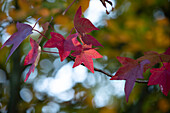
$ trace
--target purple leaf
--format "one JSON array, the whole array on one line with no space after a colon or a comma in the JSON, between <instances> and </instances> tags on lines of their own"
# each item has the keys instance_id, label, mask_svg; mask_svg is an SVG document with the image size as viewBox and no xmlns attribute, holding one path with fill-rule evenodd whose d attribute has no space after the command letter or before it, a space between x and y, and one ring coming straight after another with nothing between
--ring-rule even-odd
<instances>
[{"instance_id":1,"label":"purple leaf","mask_svg":"<svg viewBox=\"0 0 170 113\"><path fill-rule=\"evenodd\" d=\"M11 36L2 46L1 49L5 46L8 45L13 45L13 46L8 57L6 61L7 62L10 57L17 48L25 38L29 35L33 33L32 31L32 27L30 25L17 22L16 26L18 30L17 32L12 35Z\"/></svg>"},{"instance_id":2,"label":"purple leaf","mask_svg":"<svg viewBox=\"0 0 170 113\"><path fill-rule=\"evenodd\" d=\"M145 60L139 63L137 62L139 61L130 58L124 57L117 57L117 58L122 65L123 63L123 67L120 67L118 71L116 72L115 76L112 77L111 80L126 80L125 87L125 92L126 100L128 103L128 99L131 92L134 86L135 82L137 78L139 79L143 79L143 69L144 65L150 63L150 61L149 60Z\"/></svg>"}]
</instances>

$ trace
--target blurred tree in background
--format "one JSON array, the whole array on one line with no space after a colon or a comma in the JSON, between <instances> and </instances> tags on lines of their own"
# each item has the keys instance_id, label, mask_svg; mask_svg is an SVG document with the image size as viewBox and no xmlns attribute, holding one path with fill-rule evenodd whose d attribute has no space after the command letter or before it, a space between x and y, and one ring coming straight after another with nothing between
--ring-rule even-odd
<instances>
[{"instance_id":1,"label":"blurred tree in background","mask_svg":"<svg viewBox=\"0 0 170 113\"><path fill-rule=\"evenodd\" d=\"M6 59L9 53L10 47L6 47L0 50L0 112L4 113L8 112L15 113L21 113L25 112L29 113L33 112L40 113L38 112L51 113L56 112L65 113L69 112L84 113L151 113L170 113L170 95L164 96L161 92L158 86L147 86L147 84L141 84L137 83L130 96L128 104L126 103L123 91L124 81L110 81L107 76L98 72L92 73L82 66L74 69L70 66L74 63L68 59L63 62L59 62L59 56L55 54L42 53L39 64L32 75L31 73L29 80L25 83L23 82L27 71L28 73L29 66L23 66L24 58L31 48L28 37L15 52L7 63L5 64ZM105 56L101 59L94 60L94 66L107 72L113 74L121 66L115 58L117 56L123 56L133 58L135 59L141 56L146 51L156 51L160 53L164 52L170 45L170 0L118 0L112 1L115 5L115 9L108 16L105 12L105 9L100 1L101 0L77 0L68 10L65 15L61 15L67 7L71 4L73 0L1 0L0 3L0 47L10 35L16 32L16 22L26 22L32 24L40 17L39 26L35 28L41 30L41 24L51 20L53 16L53 20L50 27L54 27L54 31L66 36L68 36L73 26L73 21L75 13L79 6L82 6L82 11L85 12L84 15L86 17L87 12L95 17L100 14L95 13L97 3L104 9L97 21L94 24L101 30L90 33L105 47L98 49L100 54ZM30 37L37 39L39 35L35 33ZM46 36L50 37L51 28L47 31ZM147 80L151 72L148 71L145 76ZM91 7L94 9L89 12L87 10ZM46 40L44 39L41 44L42 47ZM54 49L53 51L58 51Z\"/></svg>"}]
</instances>

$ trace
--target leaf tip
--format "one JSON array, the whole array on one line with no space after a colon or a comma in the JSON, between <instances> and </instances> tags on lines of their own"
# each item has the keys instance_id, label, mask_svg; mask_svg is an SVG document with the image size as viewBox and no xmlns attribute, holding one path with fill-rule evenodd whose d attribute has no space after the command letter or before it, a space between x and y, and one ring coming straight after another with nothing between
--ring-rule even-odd
<instances>
[{"instance_id":1,"label":"leaf tip","mask_svg":"<svg viewBox=\"0 0 170 113\"><path fill-rule=\"evenodd\" d=\"M94 73L94 69L89 70L93 73Z\"/></svg>"},{"instance_id":2,"label":"leaf tip","mask_svg":"<svg viewBox=\"0 0 170 113\"><path fill-rule=\"evenodd\" d=\"M126 101L128 104L128 97L126 95Z\"/></svg>"},{"instance_id":3,"label":"leaf tip","mask_svg":"<svg viewBox=\"0 0 170 113\"><path fill-rule=\"evenodd\" d=\"M25 78L24 82L28 81L26 80Z\"/></svg>"}]
</instances>

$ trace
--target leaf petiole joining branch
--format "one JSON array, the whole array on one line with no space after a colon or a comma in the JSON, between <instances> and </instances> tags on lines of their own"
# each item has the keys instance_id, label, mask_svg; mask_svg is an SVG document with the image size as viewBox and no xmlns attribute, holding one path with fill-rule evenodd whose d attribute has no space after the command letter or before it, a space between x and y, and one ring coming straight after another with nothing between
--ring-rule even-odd
<instances>
[{"instance_id":1,"label":"leaf petiole joining branch","mask_svg":"<svg viewBox=\"0 0 170 113\"><path fill-rule=\"evenodd\" d=\"M85 44L82 39L80 34L79 36L78 36L82 44L85 45Z\"/></svg>"},{"instance_id":2,"label":"leaf petiole joining branch","mask_svg":"<svg viewBox=\"0 0 170 113\"><path fill-rule=\"evenodd\" d=\"M93 69L96 71L102 73L109 77L113 77L114 76L100 69L96 68ZM134 82L139 83L143 83L147 84L148 82L148 80L137 80ZM68 56L71 60L75 61L75 59L70 56ZM83 65L84 67L84 64L80 64Z\"/></svg>"},{"instance_id":3,"label":"leaf petiole joining branch","mask_svg":"<svg viewBox=\"0 0 170 113\"><path fill-rule=\"evenodd\" d=\"M159 57L164 68L166 69L166 68L160 55L159 56Z\"/></svg>"},{"instance_id":4,"label":"leaf petiole joining branch","mask_svg":"<svg viewBox=\"0 0 170 113\"><path fill-rule=\"evenodd\" d=\"M35 29L32 29L35 31L42 35L42 36L48 40L49 40L46 36L39 31Z\"/></svg>"}]
</instances>

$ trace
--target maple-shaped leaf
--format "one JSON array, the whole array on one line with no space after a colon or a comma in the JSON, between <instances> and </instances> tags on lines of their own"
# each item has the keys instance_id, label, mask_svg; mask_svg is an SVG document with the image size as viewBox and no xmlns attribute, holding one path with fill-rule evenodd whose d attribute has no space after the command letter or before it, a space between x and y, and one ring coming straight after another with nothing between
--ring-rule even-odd
<instances>
[{"instance_id":1,"label":"maple-shaped leaf","mask_svg":"<svg viewBox=\"0 0 170 113\"><path fill-rule=\"evenodd\" d=\"M149 76L149 80L148 85L155 85L159 84L160 88L163 93L163 94L167 96L169 91L170 91L170 63L163 63L163 66L160 68L153 68L149 71L152 73L150 77Z\"/></svg>"},{"instance_id":2,"label":"maple-shaped leaf","mask_svg":"<svg viewBox=\"0 0 170 113\"><path fill-rule=\"evenodd\" d=\"M65 58L63 57L68 55L68 52L64 53L64 45L63 47L65 39L64 38L61 34L53 32L50 32L52 38L47 41L43 47L46 48L56 48L54 47L58 48L61 61L65 60L63 59Z\"/></svg>"},{"instance_id":3,"label":"maple-shaped leaf","mask_svg":"<svg viewBox=\"0 0 170 113\"><path fill-rule=\"evenodd\" d=\"M76 46L80 44L77 39L77 35L79 34L75 33L77 34L72 34L70 35L65 39L61 34L53 32L49 33L51 34L52 38L48 40L44 46L44 48L56 48L54 47L58 48L61 61L62 61L69 55L71 50L76 50Z\"/></svg>"},{"instance_id":4,"label":"maple-shaped leaf","mask_svg":"<svg viewBox=\"0 0 170 113\"><path fill-rule=\"evenodd\" d=\"M25 58L24 65L27 65L32 64L29 70L29 71L26 76L25 81L26 82L32 71L33 73L34 71L34 70L38 63L40 57L41 49L41 48L37 42L31 38L30 39L30 43L32 48L29 52L27 56Z\"/></svg>"},{"instance_id":5,"label":"maple-shaped leaf","mask_svg":"<svg viewBox=\"0 0 170 113\"><path fill-rule=\"evenodd\" d=\"M102 45L93 37L90 35L86 34L82 36L82 39L85 44L96 46L104 46Z\"/></svg>"},{"instance_id":6,"label":"maple-shaped leaf","mask_svg":"<svg viewBox=\"0 0 170 113\"><path fill-rule=\"evenodd\" d=\"M124 57L117 57L118 61L124 66L122 68L121 66L117 72L116 72L115 76L114 76L109 80L126 80L125 87L125 92L126 100L128 103L128 98L134 86L136 79L143 79L143 69L144 65L150 63L150 61L149 60L145 60L139 63L137 62L139 61L130 58Z\"/></svg>"},{"instance_id":7,"label":"maple-shaped leaf","mask_svg":"<svg viewBox=\"0 0 170 113\"><path fill-rule=\"evenodd\" d=\"M166 54L167 52L168 54L168 50L167 49L166 53L162 53L160 54L154 51L149 51L144 53L144 56L141 57L137 59L139 62L140 62L147 59L148 61L149 59L150 63L146 65L145 64L144 71L145 71L149 68L150 68L156 64L162 62L170 62L170 55Z\"/></svg>"},{"instance_id":8,"label":"maple-shaped leaf","mask_svg":"<svg viewBox=\"0 0 170 113\"><path fill-rule=\"evenodd\" d=\"M30 25L17 22L16 26L18 30L17 32L12 35L11 36L2 46L1 49L5 46L8 45L12 45L13 43L12 50L11 48L10 53L8 57L7 58L6 63L10 57L16 49L27 36L33 33L32 30L33 29Z\"/></svg>"},{"instance_id":9,"label":"maple-shaped leaf","mask_svg":"<svg viewBox=\"0 0 170 113\"><path fill-rule=\"evenodd\" d=\"M74 24L75 28L77 31L77 32L83 36L83 34L88 33L89 33L94 30L100 30L94 26L90 21L89 19L81 17L82 15L81 6L80 6L77 11L74 18Z\"/></svg>"},{"instance_id":10,"label":"maple-shaped leaf","mask_svg":"<svg viewBox=\"0 0 170 113\"><path fill-rule=\"evenodd\" d=\"M82 49L79 50L72 53L71 55L75 57L76 57L75 60L73 67L73 68L83 63L92 73L94 73L93 60L92 58L96 59L97 58L102 58L103 56L98 53L95 49L93 49L91 45L84 45L83 44Z\"/></svg>"}]
</instances>

